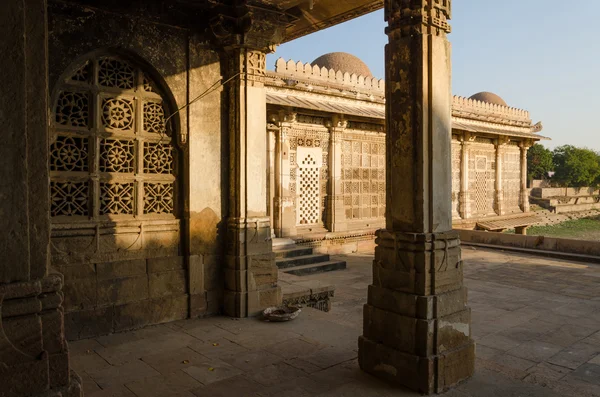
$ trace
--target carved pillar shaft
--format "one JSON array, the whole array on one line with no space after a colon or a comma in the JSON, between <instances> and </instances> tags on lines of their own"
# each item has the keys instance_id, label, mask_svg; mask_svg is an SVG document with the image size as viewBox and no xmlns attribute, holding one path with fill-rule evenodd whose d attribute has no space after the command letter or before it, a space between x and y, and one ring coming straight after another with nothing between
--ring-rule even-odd
<instances>
[{"instance_id":1,"label":"carved pillar shaft","mask_svg":"<svg viewBox=\"0 0 600 397\"><path fill-rule=\"evenodd\" d=\"M277 286L277 272L272 251L270 220L267 211L267 177L265 171L267 167L266 144L266 93L264 87L265 61L265 52L241 47L230 49L226 57L226 78L233 79L228 86L229 107L230 187L229 211L226 253L227 257L225 273L225 311L229 316L243 317L256 314L266 307L276 304L281 301L280 290Z\"/></svg>"},{"instance_id":2,"label":"carved pillar shaft","mask_svg":"<svg viewBox=\"0 0 600 397\"><path fill-rule=\"evenodd\" d=\"M520 196L521 208L523 212L529 212L530 210L529 195L527 187L527 153L529 146L527 143L523 142L520 146Z\"/></svg>"},{"instance_id":3,"label":"carved pillar shaft","mask_svg":"<svg viewBox=\"0 0 600 397\"><path fill-rule=\"evenodd\" d=\"M48 56L47 5L45 0L8 0L3 2L0 14L0 53L10 55L0 58L0 68L9 78L3 83L3 93L0 97L0 109L4 130L0 154L2 160L0 184L3 198L1 202L3 231L0 235L0 251L2 255L0 266L0 396L49 396L61 395L67 397L81 396L81 380L70 371L68 348L64 332L62 276L53 273L49 266L50 222L48 175Z\"/></svg>"},{"instance_id":4,"label":"carved pillar shaft","mask_svg":"<svg viewBox=\"0 0 600 397\"><path fill-rule=\"evenodd\" d=\"M339 232L347 230L346 218L345 214L342 178L342 142L343 132L346 126L347 122L340 117L334 117L330 128L329 161L329 187L327 213L327 226L330 232Z\"/></svg>"},{"instance_id":5,"label":"carved pillar shaft","mask_svg":"<svg viewBox=\"0 0 600 397\"><path fill-rule=\"evenodd\" d=\"M450 46L445 34L449 31L450 1L428 0L386 0L385 7L389 42L386 47L387 199L386 230L378 232L373 271L373 284L369 286L368 302L364 309L364 333L359 339L359 364L365 371L424 393L440 392L472 375L474 368L474 344L471 338L470 311L466 305L466 290L463 284L463 268L458 233L451 230L451 123Z\"/></svg>"},{"instance_id":6,"label":"carved pillar shaft","mask_svg":"<svg viewBox=\"0 0 600 397\"><path fill-rule=\"evenodd\" d=\"M496 159L495 182L495 189L496 213L499 215L505 215L504 199L502 175L503 173L503 159L504 145L499 140L496 145Z\"/></svg>"},{"instance_id":7,"label":"carved pillar shaft","mask_svg":"<svg viewBox=\"0 0 600 397\"><path fill-rule=\"evenodd\" d=\"M460 183L459 206L460 215L464 219L468 219L471 215L469 185L469 140L470 136L466 135L461 138L461 162Z\"/></svg>"}]
</instances>

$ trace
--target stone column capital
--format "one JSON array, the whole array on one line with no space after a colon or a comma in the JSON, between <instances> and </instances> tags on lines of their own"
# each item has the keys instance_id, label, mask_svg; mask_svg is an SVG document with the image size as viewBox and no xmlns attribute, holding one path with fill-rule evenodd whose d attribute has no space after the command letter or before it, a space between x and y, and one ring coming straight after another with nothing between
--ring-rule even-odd
<instances>
[{"instance_id":1,"label":"stone column capital","mask_svg":"<svg viewBox=\"0 0 600 397\"><path fill-rule=\"evenodd\" d=\"M410 37L418 35L431 34L439 36L444 36L451 31L451 27L448 21L451 19L451 0L385 0L385 19L388 23L386 30L386 34L398 37Z\"/></svg>"}]
</instances>

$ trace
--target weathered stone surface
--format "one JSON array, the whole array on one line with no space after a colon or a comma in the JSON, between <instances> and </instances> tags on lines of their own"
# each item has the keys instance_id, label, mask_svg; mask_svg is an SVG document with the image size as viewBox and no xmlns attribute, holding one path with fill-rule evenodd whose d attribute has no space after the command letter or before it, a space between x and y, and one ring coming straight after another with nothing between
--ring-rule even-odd
<instances>
[{"instance_id":1,"label":"weathered stone surface","mask_svg":"<svg viewBox=\"0 0 600 397\"><path fill-rule=\"evenodd\" d=\"M186 286L186 280L185 271L181 270L176 271L170 271L158 273L150 273L148 276L149 289L150 297L154 298L171 295L180 295L185 293L187 289Z\"/></svg>"},{"instance_id":2,"label":"weathered stone surface","mask_svg":"<svg viewBox=\"0 0 600 397\"><path fill-rule=\"evenodd\" d=\"M96 264L96 271L98 280L104 280L127 277L136 276L146 274L146 260L142 259L137 260L123 261L100 263Z\"/></svg>"},{"instance_id":3,"label":"weathered stone surface","mask_svg":"<svg viewBox=\"0 0 600 397\"><path fill-rule=\"evenodd\" d=\"M145 299L149 296L149 284L147 275L138 276L105 280L98 280L98 305L102 306L112 304L136 301L138 300Z\"/></svg>"},{"instance_id":4,"label":"weathered stone surface","mask_svg":"<svg viewBox=\"0 0 600 397\"><path fill-rule=\"evenodd\" d=\"M99 335L104 335L113 331L113 309L109 307L104 308L78 311L74 312L69 312L65 314L65 328L67 340L77 340L91 337Z\"/></svg>"},{"instance_id":5,"label":"weathered stone surface","mask_svg":"<svg viewBox=\"0 0 600 397\"><path fill-rule=\"evenodd\" d=\"M188 296L170 296L162 298L150 299L114 307L114 332L125 330L139 328L149 324L155 324L183 319L188 317Z\"/></svg>"},{"instance_id":6,"label":"weathered stone surface","mask_svg":"<svg viewBox=\"0 0 600 397\"><path fill-rule=\"evenodd\" d=\"M147 261L147 265L148 273L164 272L168 271L172 271L184 269L184 258L180 256L176 257L150 258Z\"/></svg>"}]
</instances>

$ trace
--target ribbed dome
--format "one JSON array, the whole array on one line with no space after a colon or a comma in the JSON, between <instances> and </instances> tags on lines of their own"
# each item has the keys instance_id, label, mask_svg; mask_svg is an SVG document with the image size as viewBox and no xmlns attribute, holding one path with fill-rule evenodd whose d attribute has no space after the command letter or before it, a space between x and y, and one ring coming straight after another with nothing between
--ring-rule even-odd
<instances>
[{"instance_id":1,"label":"ribbed dome","mask_svg":"<svg viewBox=\"0 0 600 397\"><path fill-rule=\"evenodd\" d=\"M351 54L343 52L333 52L321 56L314 60L311 65L316 65L322 68L332 69L336 71L347 72L351 74L362 75L366 77L371 77L372 73L366 64L359 58Z\"/></svg>"},{"instance_id":2,"label":"ribbed dome","mask_svg":"<svg viewBox=\"0 0 600 397\"><path fill-rule=\"evenodd\" d=\"M493 93L489 92L480 92L470 97L470 99L477 100L483 102L499 105L508 107L507 103L499 96Z\"/></svg>"}]
</instances>

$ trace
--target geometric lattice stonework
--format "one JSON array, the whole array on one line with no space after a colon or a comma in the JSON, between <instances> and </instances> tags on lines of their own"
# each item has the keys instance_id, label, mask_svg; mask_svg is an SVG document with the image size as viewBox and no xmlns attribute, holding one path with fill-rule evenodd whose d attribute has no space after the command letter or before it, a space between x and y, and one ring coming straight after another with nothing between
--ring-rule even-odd
<instances>
[{"instance_id":1,"label":"geometric lattice stonework","mask_svg":"<svg viewBox=\"0 0 600 397\"><path fill-rule=\"evenodd\" d=\"M62 136L58 136L55 141L50 145L50 171L73 171L86 172L88 169L88 138L80 137Z\"/></svg>"},{"instance_id":2,"label":"geometric lattice stonework","mask_svg":"<svg viewBox=\"0 0 600 397\"><path fill-rule=\"evenodd\" d=\"M143 159L144 173L165 174L171 174L173 171L173 162L172 149L171 145L160 143L144 142L144 157Z\"/></svg>"},{"instance_id":3,"label":"geometric lattice stonework","mask_svg":"<svg viewBox=\"0 0 600 397\"><path fill-rule=\"evenodd\" d=\"M99 60L98 65L98 84L105 87L110 87L124 89L132 89L135 84L135 78L134 69L127 62L113 58L104 58Z\"/></svg>"},{"instance_id":4,"label":"geometric lattice stonework","mask_svg":"<svg viewBox=\"0 0 600 397\"><path fill-rule=\"evenodd\" d=\"M134 214L135 193L134 188L134 183L100 183L100 214L103 215L110 214L114 215L125 214L131 215Z\"/></svg>"},{"instance_id":5,"label":"geometric lattice stonework","mask_svg":"<svg viewBox=\"0 0 600 397\"><path fill-rule=\"evenodd\" d=\"M135 146L134 141L126 140L106 139L100 141L100 172L112 172L133 173L135 164L134 160Z\"/></svg>"},{"instance_id":6,"label":"geometric lattice stonework","mask_svg":"<svg viewBox=\"0 0 600 397\"><path fill-rule=\"evenodd\" d=\"M51 207L51 216L89 216L89 188L87 182L67 182L51 181L50 185Z\"/></svg>"},{"instance_id":7,"label":"geometric lattice stonework","mask_svg":"<svg viewBox=\"0 0 600 397\"><path fill-rule=\"evenodd\" d=\"M116 222L127 222L136 218L144 222L154 222L153 218L168 218L165 214L174 217L174 198L176 178L175 153L172 136L165 134L164 122L167 106L159 86L142 70L136 67L129 61L116 56L99 55L88 58L63 79L58 87L50 131L49 160L52 217L59 216L53 222L60 223L69 222L68 216L87 216L88 220L100 223L106 222L106 216L119 215L112 219Z\"/></svg>"},{"instance_id":8,"label":"geometric lattice stonework","mask_svg":"<svg viewBox=\"0 0 600 397\"><path fill-rule=\"evenodd\" d=\"M165 133L165 123L164 111L163 107L161 103L153 102L145 102L143 106L143 123L145 132L157 133L161 134Z\"/></svg>"},{"instance_id":9,"label":"geometric lattice stonework","mask_svg":"<svg viewBox=\"0 0 600 397\"><path fill-rule=\"evenodd\" d=\"M169 183L154 183L146 182L144 185L144 214L169 214L173 213L174 201L173 184Z\"/></svg>"},{"instance_id":10,"label":"geometric lattice stonework","mask_svg":"<svg viewBox=\"0 0 600 397\"><path fill-rule=\"evenodd\" d=\"M89 123L89 98L87 94L75 92L60 92L56 105L55 112L55 122L61 125L73 127L88 127Z\"/></svg>"},{"instance_id":11,"label":"geometric lattice stonework","mask_svg":"<svg viewBox=\"0 0 600 397\"><path fill-rule=\"evenodd\" d=\"M298 197L298 224L306 225L318 223L320 215L319 174L319 169L315 160L311 154L307 154L303 159L299 159L299 163Z\"/></svg>"},{"instance_id":12,"label":"geometric lattice stonework","mask_svg":"<svg viewBox=\"0 0 600 397\"><path fill-rule=\"evenodd\" d=\"M127 130L133 128L134 118L133 103L129 100L118 98L109 98L103 100L102 107L102 120L105 126L111 128L119 130Z\"/></svg>"}]
</instances>

